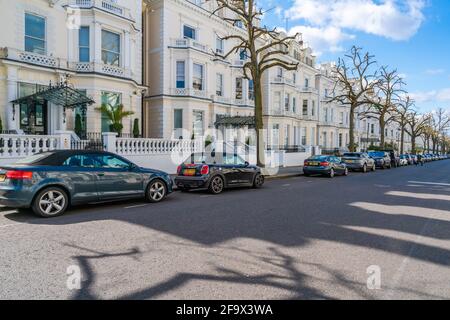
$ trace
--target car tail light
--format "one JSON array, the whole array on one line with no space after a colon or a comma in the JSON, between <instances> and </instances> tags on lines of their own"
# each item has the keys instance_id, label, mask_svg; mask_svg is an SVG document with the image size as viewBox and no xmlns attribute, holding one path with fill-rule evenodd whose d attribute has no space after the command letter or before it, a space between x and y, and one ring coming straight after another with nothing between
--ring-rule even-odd
<instances>
[{"instance_id":1,"label":"car tail light","mask_svg":"<svg viewBox=\"0 0 450 320\"><path fill-rule=\"evenodd\" d=\"M307 166L308 165L308 161L306 159L304 162L304 166Z\"/></svg>"},{"instance_id":2,"label":"car tail light","mask_svg":"<svg viewBox=\"0 0 450 320\"><path fill-rule=\"evenodd\" d=\"M209 174L209 166L205 165L203 165L201 169L201 175L205 175Z\"/></svg>"},{"instance_id":3,"label":"car tail light","mask_svg":"<svg viewBox=\"0 0 450 320\"><path fill-rule=\"evenodd\" d=\"M6 177L7 179L16 180L27 180L32 179L33 173L34 172L26 171L13 170L11 171L7 171L6 173Z\"/></svg>"},{"instance_id":4,"label":"car tail light","mask_svg":"<svg viewBox=\"0 0 450 320\"><path fill-rule=\"evenodd\" d=\"M177 167L177 174L180 174L182 169L182 166L181 165Z\"/></svg>"},{"instance_id":5,"label":"car tail light","mask_svg":"<svg viewBox=\"0 0 450 320\"><path fill-rule=\"evenodd\" d=\"M328 167L329 166L329 162L322 162L321 161L320 166L324 167Z\"/></svg>"}]
</instances>

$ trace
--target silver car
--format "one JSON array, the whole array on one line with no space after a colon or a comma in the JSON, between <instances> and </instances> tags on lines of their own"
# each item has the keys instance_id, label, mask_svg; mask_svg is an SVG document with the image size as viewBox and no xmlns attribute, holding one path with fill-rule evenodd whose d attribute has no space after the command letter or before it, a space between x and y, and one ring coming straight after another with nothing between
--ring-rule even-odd
<instances>
[{"instance_id":1,"label":"silver car","mask_svg":"<svg viewBox=\"0 0 450 320\"><path fill-rule=\"evenodd\" d=\"M354 153L348 152L350 153L344 153L342 159L345 164L346 164L348 169L350 170L357 171L355 170L361 171L364 173L368 172L368 170L375 171L376 169L376 165L374 159L370 158L368 154L363 152L357 153L359 152L352 152Z\"/></svg>"}]
</instances>

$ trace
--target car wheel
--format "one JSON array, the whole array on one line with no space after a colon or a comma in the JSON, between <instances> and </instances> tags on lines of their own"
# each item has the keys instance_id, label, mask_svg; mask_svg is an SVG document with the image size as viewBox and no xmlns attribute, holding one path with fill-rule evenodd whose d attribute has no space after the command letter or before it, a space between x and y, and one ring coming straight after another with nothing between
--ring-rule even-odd
<instances>
[{"instance_id":1,"label":"car wheel","mask_svg":"<svg viewBox=\"0 0 450 320\"><path fill-rule=\"evenodd\" d=\"M362 170L363 173L367 173L367 166L368 165L364 164Z\"/></svg>"},{"instance_id":2,"label":"car wheel","mask_svg":"<svg viewBox=\"0 0 450 320\"><path fill-rule=\"evenodd\" d=\"M167 194L167 188L164 182L160 180L153 180L149 185L147 189L146 196L147 201L151 203L157 203L163 201Z\"/></svg>"},{"instance_id":3,"label":"car wheel","mask_svg":"<svg viewBox=\"0 0 450 320\"><path fill-rule=\"evenodd\" d=\"M34 213L42 217L48 218L62 215L66 210L68 206L69 202L68 196L65 191L60 188L56 187L49 187L39 192L35 198L32 204L32 209Z\"/></svg>"},{"instance_id":4,"label":"car wheel","mask_svg":"<svg viewBox=\"0 0 450 320\"><path fill-rule=\"evenodd\" d=\"M224 188L224 180L219 176L215 176L211 181L209 188L209 192L213 194L219 194L223 192Z\"/></svg>"},{"instance_id":5,"label":"car wheel","mask_svg":"<svg viewBox=\"0 0 450 320\"><path fill-rule=\"evenodd\" d=\"M349 171L348 168L345 168L344 172L344 176L348 176L349 175Z\"/></svg>"},{"instance_id":6,"label":"car wheel","mask_svg":"<svg viewBox=\"0 0 450 320\"><path fill-rule=\"evenodd\" d=\"M255 189L261 188L264 184L265 180L264 176L258 173L255 177L254 181L253 188L257 188Z\"/></svg>"},{"instance_id":7,"label":"car wheel","mask_svg":"<svg viewBox=\"0 0 450 320\"><path fill-rule=\"evenodd\" d=\"M334 178L335 176L335 172L333 168L331 168L329 175L330 178Z\"/></svg>"}]
</instances>

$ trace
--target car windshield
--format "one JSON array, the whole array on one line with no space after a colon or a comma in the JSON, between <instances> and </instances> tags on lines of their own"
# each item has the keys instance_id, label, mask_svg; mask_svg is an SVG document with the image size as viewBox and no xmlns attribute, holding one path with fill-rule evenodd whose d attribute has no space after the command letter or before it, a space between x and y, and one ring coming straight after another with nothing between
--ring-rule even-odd
<instances>
[{"instance_id":1,"label":"car windshield","mask_svg":"<svg viewBox=\"0 0 450 320\"><path fill-rule=\"evenodd\" d=\"M383 152L369 152L369 155L372 157L384 157L385 155L385 153Z\"/></svg>"},{"instance_id":2,"label":"car windshield","mask_svg":"<svg viewBox=\"0 0 450 320\"><path fill-rule=\"evenodd\" d=\"M363 155L359 153L345 153L344 152L343 157L348 157L359 158Z\"/></svg>"},{"instance_id":3,"label":"car windshield","mask_svg":"<svg viewBox=\"0 0 450 320\"><path fill-rule=\"evenodd\" d=\"M45 153L36 154L25 158L17 161L16 160L15 164L26 165L30 165L39 162L53 154L49 152L45 152Z\"/></svg>"}]
</instances>

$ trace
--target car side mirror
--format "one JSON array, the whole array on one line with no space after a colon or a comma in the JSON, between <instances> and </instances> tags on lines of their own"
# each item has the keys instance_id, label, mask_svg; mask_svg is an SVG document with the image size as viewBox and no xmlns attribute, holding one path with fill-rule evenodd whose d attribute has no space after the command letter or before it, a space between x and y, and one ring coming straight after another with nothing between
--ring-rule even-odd
<instances>
[{"instance_id":1,"label":"car side mirror","mask_svg":"<svg viewBox=\"0 0 450 320\"><path fill-rule=\"evenodd\" d=\"M245 161L245 167L248 167L250 164L248 161Z\"/></svg>"}]
</instances>

